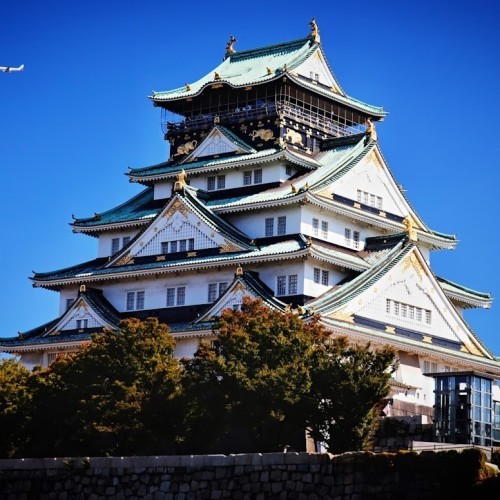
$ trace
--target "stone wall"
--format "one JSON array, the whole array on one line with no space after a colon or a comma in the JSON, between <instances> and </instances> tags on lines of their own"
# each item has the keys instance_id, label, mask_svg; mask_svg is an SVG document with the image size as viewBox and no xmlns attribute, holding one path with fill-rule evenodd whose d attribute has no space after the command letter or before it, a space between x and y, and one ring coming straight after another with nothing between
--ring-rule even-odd
<instances>
[{"instance_id":1,"label":"stone wall","mask_svg":"<svg viewBox=\"0 0 500 500\"><path fill-rule=\"evenodd\" d=\"M398 456L393 454L351 453L335 456L325 454L289 453L231 455L181 456L102 458L0 460L0 496L1 500L50 499L68 500L73 499L176 499L180 500L199 499L336 499L357 500L366 498L395 499L433 498L443 487L432 474L420 472L404 458L398 465ZM468 479L465 484L460 484L460 492L465 493L473 481ZM477 470L461 476L474 478ZM446 480L441 469L440 478ZM447 487L448 494L454 489ZM477 462L469 459L468 464ZM437 469L434 464L430 470Z\"/></svg>"}]
</instances>

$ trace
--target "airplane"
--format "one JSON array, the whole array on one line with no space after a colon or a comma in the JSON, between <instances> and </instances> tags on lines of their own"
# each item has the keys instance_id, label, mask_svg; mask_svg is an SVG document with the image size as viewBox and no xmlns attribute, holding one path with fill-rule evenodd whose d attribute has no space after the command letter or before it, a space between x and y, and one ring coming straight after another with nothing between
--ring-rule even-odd
<instances>
[{"instance_id":1,"label":"airplane","mask_svg":"<svg viewBox=\"0 0 500 500\"><path fill-rule=\"evenodd\" d=\"M3 72L11 72L22 71L24 68L24 64L23 64L18 67L4 66L0 66L0 71Z\"/></svg>"}]
</instances>

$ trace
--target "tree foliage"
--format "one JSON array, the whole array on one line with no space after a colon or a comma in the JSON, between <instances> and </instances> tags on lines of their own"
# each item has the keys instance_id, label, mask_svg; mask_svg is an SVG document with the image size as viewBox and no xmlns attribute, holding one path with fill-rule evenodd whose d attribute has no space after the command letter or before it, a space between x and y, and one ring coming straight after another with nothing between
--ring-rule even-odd
<instances>
[{"instance_id":1,"label":"tree foliage","mask_svg":"<svg viewBox=\"0 0 500 500\"><path fill-rule=\"evenodd\" d=\"M150 318L143 322L136 319L129 319L122 322L118 331L108 330L101 334L95 335L87 346L75 354L58 358L48 369L35 373L30 379L33 396L33 417L30 432L34 437L28 450L31 455L145 454L168 451L173 441L176 418L174 401L178 393L181 368L177 360L173 358L175 343L166 326L159 323L157 319Z\"/></svg>"},{"instance_id":2,"label":"tree foliage","mask_svg":"<svg viewBox=\"0 0 500 500\"><path fill-rule=\"evenodd\" d=\"M301 433L302 441L306 427L319 440L324 441L330 450L360 449L367 436L367 431L373 419L373 407L388 391L389 368L394 356L390 350L375 351L368 346L350 346L344 338L332 340L316 318L306 324L292 312L282 313L264 306L260 300L253 301L246 299L240 311L224 310L215 329L217 337L212 346L202 345L193 359L185 361L184 387L186 406L186 437L188 449L208 452L267 451L278 450L285 445L294 443Z\"/></svg>"},{"instance_id":3,"label":"tree foliage","mask_svg":"<svg viewBox=\"0 0 500 500\"><path fill-rule=\"evenodd\" d=\"M27 386L27 382L29 377L29 371L22 366L17 359L12 358L10 359L0 359L0 458L9 458L14 457L25 436L25 426L28 418L31 396Z\"/></svg>"}]
</instances>

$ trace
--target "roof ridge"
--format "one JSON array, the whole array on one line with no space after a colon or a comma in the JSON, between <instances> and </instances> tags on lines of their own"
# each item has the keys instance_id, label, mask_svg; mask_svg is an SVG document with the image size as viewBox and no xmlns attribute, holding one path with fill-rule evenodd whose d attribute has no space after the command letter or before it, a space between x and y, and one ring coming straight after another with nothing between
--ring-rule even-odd
<instances>
[{"instance_id":1,"label":"roof ridge","mask_svg":"<svg viewBox=\"0 0 500 500\"><path fill-rule=\"evenodd\" d=\"M311 36L306 36L308 37L293 40L286 42L282 42L275 44L259 47L251 49L247 49L242 51L237 51L228 57L229 61L236 60L240 60L248 57L252 55L256 56L274 52L285 48L296 49L308 42L314 41Z\"/></svg>"}]
</instances>

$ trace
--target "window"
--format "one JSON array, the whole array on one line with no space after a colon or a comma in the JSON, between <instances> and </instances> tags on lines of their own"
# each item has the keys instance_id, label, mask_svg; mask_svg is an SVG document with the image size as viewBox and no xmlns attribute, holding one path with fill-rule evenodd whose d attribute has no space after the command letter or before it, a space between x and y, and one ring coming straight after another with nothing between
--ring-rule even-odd
<instances>
[{"instance_id":1,"label":"window","mask_svg":"<svg viewBox=\"0 0 500 500\"><path fill-rule=\"evenodd\" d=\"M130 242L131 238L130 236L127 236L122 238L120 247L120 238L113 238L111 241L111 253L112 255L116 253L122 248Z\"/></svg>"},{"instance_id":2,"label":"window","mask_svg":"<svg viewBox=\"0 0 500 500\"><path fill-rule=\"evenodd\" d=\"M208 302L213 302L224 293L228 286L228 282L220 282L216 283L209 283L208 286Z\"/></svg>"},{"instance_id":3,"label":"window","mask_svg":"<svg viewBox=\"0 0 500 500\"><path fill-rule=\"evenodd\" d=\"M287 176L291 176L292 174L292 167L290 165L286 165L285 170L285 172Z\"/></svg>"},{"instance_id":4,"label":"window","mask_svg":"<svg viewBox=\"0 0 500 500\"><path fill-rule=\"evenodd\" d=\"M182 287L177 287L167 288L166 301L166 307L172 307L185 305L185 286L180 286Z\"/></svg>"},{"instance_id":5,"label":"window","mask_svg":"<svg viewBox=\"0 0 500 500\"><path fill-rule=\"evenodd\" d=\"M84 329L88 327L88 319L79 319L77 320L76 321L76 328L79 329Z\"/></svg>"},{"instance_id":6,"label":"window","mask_svg":"<svg viewBox=\"0 0 500 500\"><path fill-rule=\"evenodd\" d=\"M312 71L310 71L310 79L313 81L318 82L319 80L319 74Z\"/></svg>"},{"instance_id":7,"label":"window","mask_svg":"<svg viewBox=\"0 0 500 500\"><path fill-rule=\"evenodd\" d=\"M225 187L225 175L220 175L216 176L208 176L207 179L207 191L213 191L217 188L218 189L224 189Z\"/></svg>"},{"instance_id":8,"label":"window","mask_svg":"<svg viewBox=\"0 0 500 500\"><path fill-rule=\"evenodd\" d=\"M140 310L144 309L145 301L145 291L133 291L131 292L127 292L126 297L126 311Z\"/></svg>"},{"instance_id":9,"label":"window","mask_svg":"<svg viewBox=\"0 0 500 500\"><path fill-rule=\"evenodd\" d=\"M349 228L345 228L345 242L346 246L350 246L351 240L351 230Z\"/></svg>"},{"instance_id":10,"label":"window","mask_svg":"<svg viewBox=\"0 0 500 500\"><path fill-rule=\"evenodd\" d=\"M298 275L289 275L287 276L278 276L277 279L276 295L293 295L297 294L298 286Z\"/></svg>"},{"instance_id":11,"label":"window","mask_svg":"<svg viewBox=\"0 0 500 500\"><path fill-rule=\"evenodd\" d=\"M75 299L73 298L68 298L70 299L66 299L66 310L69 310L72 305L73 304Z\"/></svg>"},{"instance_id":12,"label":"window","mask_svg":"<svg viewBox=\"0 0 500 500\"><path fill-rule=\"evenodd\" d=\"M315 218L312 219L313 236L315 236L317 237L319 233L319 219Z\"/></svg>"},{"instance_id":13,"label":"window","mask_svg":"<svg viewBox=\"0 0 500 500\"><path fill-rule=\"evenodd\" d=\"M277 285L276 294L279 295L286 295L286 276L278 276L277 279Z\"/></svg>"},{"instance_id":14,"label":"window","mask_svg":"<svg viewBox=\"0 0 500 500\"><path fill-rule=\"evenodd\" d=\"M265 221L265 235L266 237L273 236L274 234L274 218L266 218Z\"/></svg>"},{"instance_id":15,"label":"window","mask_svg":"<svg viewBox=\"0 0 500 500\"><path fill-rule=\"evenodd\" d=\"M328 286L329 284L329 271L323 270L322 269L321 277L321 281L322 285Z\"/></svg>"},{"instance_id":16,"label":"window","mask_svg":"<svg viewBox=\"0 0 500 500\"><path fill-rule=\"evenodd\" d=\"M242 174L244 175L243 182L244 185L251 185L252 183L252 171L246 171Z\"/></svg>"},{"instance_id":17,"label":"window","mask_svg":"<svg viewBox=\"0 0 500 500\"><path fill-rule=\"evenodd\" d=\"M328 235L328 222L324 221L321 221L321 234L322 238L327 239Z\"/></svg>"},{"instance_id":18,"label":"window","mask_svg":"<svg viewBox=\"0 0 500 500\"><path fill-rule=\"evenodd\" d=\"M259 184L263 182L263 173L262 169L255 169L257 170L243 172L243 185Z\"/></svg>"},{"instance_id":19,"label":"window","mask_svg":"<svg viewBox=\"0 0 500 500\"><path fill-rule=\"evenodd\" d=\"M114 254L118 252L120 248L120 238L113 238L111 242L111 254Z\"/></svg>"},{"instance_id":20,"label":"window","mask_svg":"<svg viewBox=\"0 0 500 500\"><path fill-rule=\"evenodd\" d=\"M386 299L386 313L397 317L406 318L419 323L431 324L431 311L426 309L404 303L390 299Z\"/></svg>"},{"instance_id":21,"label":"window","mask_svg":"<svg viewBox=\"0 0 500 500\"><path fill-rule=\"evenodd\" d=\"M438 371L437 363L424 360L424 373L434 373Z\"/></svg>"},{"instance_id":22,"label":"window","mask_svg":"<svg viewBox=\"0 0 500 500\"><path fill-rule=\"evenodd\" d=\"M383 202L382 197L376 195L372 193L369 193L365 191L357 189L357 201L364 204L378 209L382 209Z\"/></svg>"},{"instance_id":23,"label":"window","mask_svg":"<svg viewBox=\"0 0 500 500\"><path fill-rule=\"evenodd\" d=\"M352 230L349 228L345 228L345 236L344 240L346 246L356 249L360 249L360 232L358 231Z\"/></svg>"},{"instance_id":24,"label":"window","mask_svg":"<svg viewBox=\"0 0 500 500\"><path fill-rule=\"evenodd\" d=\"M318 268L314 268L313 271L313 279L314 283L315 283L319 284L320 282L321 274L321 270Z\"/></svg>"},{"instance_id":25,"label":"window","mask_svg":"<svg viewBox=\"0 0 500 500\"><path fill-rule=\"evenodd\" d=\"M277 233L278 235L282 235L286 234L286 216L281 216L277 218Z\"/></svg>"},{"instance_id":26,"label":"window","mask_svg":"<svg viewBox=\"0 0 500 500\"><path fill-rule=\"evenodd\" d=\"M313 271L313 279L314 283L320 284L327 286L329 285L329 271L320 269L318 268L314 268Z\"/></svg>"},{"instance_id":27,"label":"window","mask_svg":"<svg viewBox=\"0 0 500 500\"><path fill-rule=\"evenodd\" d=\"M190 251L194 250L194 237L189 239L179 240L168 242L161 242L161 253L172 253Z\"/></svg>"}]
</instances>

